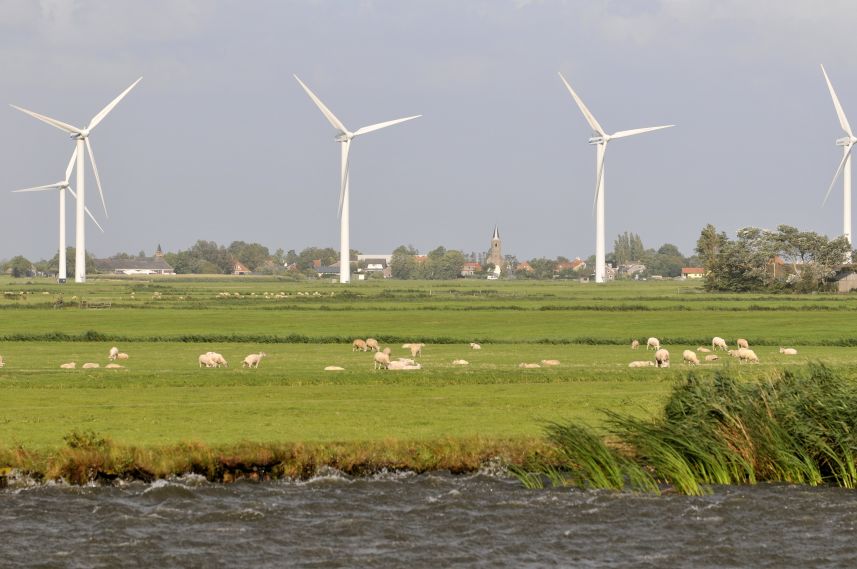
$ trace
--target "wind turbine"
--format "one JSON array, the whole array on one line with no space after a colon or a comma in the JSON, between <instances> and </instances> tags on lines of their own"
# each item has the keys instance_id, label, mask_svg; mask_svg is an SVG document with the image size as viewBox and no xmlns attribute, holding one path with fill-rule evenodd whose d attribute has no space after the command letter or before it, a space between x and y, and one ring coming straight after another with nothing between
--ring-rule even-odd
<instances>
[{"instance_id":1,"label":"wind turbine","mask_svg":"<svg viewBox=\"0 0 857 569\"><path fill-rule=\"evenodd\" d=\"M583 114L593 131L592 135L589 139L589 144L596 145L596 167L595 206L596 220L596 258L595 279L598 284L604 282L605 270L605 239L604 216L604 162L607 145L610 140L622 138L671 127L675 125L656 126L616 132L612 134L607 134L594 117L560 72L560 77Z\"/></svg>"},{"instance_id":2,"label":"wind turbine","mask_svg":"<svg viewBox=\"0 0 857 569\"><path fill-rule=\"evenodd\" d=\"M823 65L821 67L841 126L846 136L836 140L836 145L843 146L843 157L837 169L823 201L824 206L841 172L842 173L844 189L843 194L843 233L849 244L849 250L852 242L851 237L851 154L854 144L857 140L852 131L846 116Z\"/></svg>"},{"instance_id":3,"label":"wind turbine","mask_svg":"<svg viewBox=\"0 0 857 569\"><path fill-rule=\"evenodd\" d=\"M65 283L67 279L66 242L66 210L65 205L66 199L65 192L67 189L76 200L77 196L71 187L69 183L71 172L74 167L77 154L77 149L75 149L68 164L64 180L51 184L36 187L14 190L13 193L24 192L34 192L54 190L59 190L59 251L58 282ZM104 231L100 225L89 210L84 206L85 212L100 230Z\"/></svg>"},{"instance_id":4,"label":"wind turbine","mask_svg":"<svg viewBox=\"0 0 857 569\"><path fill-rule=\"evenodd\" d=\"M130 86L92 118L88 125L84 128L79 128L55 119L28 110L14 105L10 106L37 119L68 133L76 143L75 151L76 161L76 184L79 197L76 201L76 231L75 282L82 283L86 281L85 266L85 219L84 155L87 150L105 213L107 217L106 205L94 156L89 138L90 133L127 94L134 87L142 80L141 76Z\"/></svg>"},{"instance_id":5,"label":"wind turbine","mask_svg":"<svg viewBox=\"0 0 857 569\"><path fill-rule=\"evenodd\" d=\"M349 131L344 125L299 78L294 74L295 78L331 124L338 132L334 140L341 143L341 184L338 214L341 222L340 239L340 283L350 283L350 277L349 211L349 152L351 141L356 137L377 130L420 117L421 115L411 116L363 127L353 132Z\"/></svg>"}]
</instances>

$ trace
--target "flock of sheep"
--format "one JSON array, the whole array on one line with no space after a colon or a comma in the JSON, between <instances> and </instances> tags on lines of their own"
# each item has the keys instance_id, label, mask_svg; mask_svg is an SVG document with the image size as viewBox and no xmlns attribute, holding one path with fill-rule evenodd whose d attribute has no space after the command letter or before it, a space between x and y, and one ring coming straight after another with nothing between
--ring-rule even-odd
<instances>
[{"instance_id":1,"label":"flock of sheep","mask_svg":"<svg viewBox=\"0 0 857 569\"><path fill-rule=\"evenodd\" d=\"M696 352L705 354L704 361L709 362L718 360L719 356L713 353L718 350L725 351L730 356L737 358L740 362L759 363L759 359L755 352L750 348L747 339L740 338L736 340L737 349L731 350L726 341L720 337L714 337L710 348L699 346L696 351L690 350L684 350L682 355L683 363L692 366L701 364ZM646 344L646 350L651 349L655 351L654 360L641 360L633 361L627 366L632 368L645 367L670 367L670 356L669 351L661 347L660 341L654 337L650 337ZM793 348L787 348L779 347L779 353L786 355L797 355L797 350ZM640 342L636 339L631 342L631 350L639 349Z\"/></svg>"}]
</instances>

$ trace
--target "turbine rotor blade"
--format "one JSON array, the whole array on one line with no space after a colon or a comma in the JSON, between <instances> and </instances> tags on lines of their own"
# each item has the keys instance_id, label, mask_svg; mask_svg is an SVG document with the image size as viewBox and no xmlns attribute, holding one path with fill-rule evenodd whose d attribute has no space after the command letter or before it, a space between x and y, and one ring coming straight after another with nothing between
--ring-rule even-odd
<instances>
[{"instance_id":1,"label":"turbine rotor blade","mask_svg":"<svg viewBox=\"0 0 857 569\"><path fill-rule=\"evenodd\" d=\"M848 151L844 154L842 159L839 164L832 181L829 187L822 203L822 206L824 206L839 176L842 171L847 160L850 156L851 152L853 148L853 144L848 144Z\"/></svg>"},{"instance_id":2,"label":"turbine rotor blade","mask_svg":"<svg viewBox=\"0 0 857 569\"><path fill-rule=\"evenodd\" d=\"M95 177L98 189L106 217L110 217L109 216L106 209L106 204L103 193L99 175L94 157L94 155L89 137L86 137L85 141L88 152L89 157Z\"/></svg>"},{"instance_id":3,"label":"turbine rotor blade","mask_svg":"<svg viewBox=\"0 0 857 569\"><path fill-rule=\"evenodd\" d=\"M830 80L823 65L820 65L827 84L841 127L850 138L854 138L850 126Z\"/></svg>"},{"instance_id":4,"label":"turbine rotor blade","mask_svg":"<svg viewBox=\"0 0 857 569\"><path fill-rule=\"evenodd\" d=\"M339 198L338 217L341 218L342 214L346 189L348 184L349 168L349 160L350 140L342 141L342 159L341 182L341 190Z\"/></svg>"},{"instance_id":5,"label":"turbine rotor blade","mask_svg":"<svg viewBox=\"0 0 857 569\"><path fill-rule=\"evenodd\" d=\"M70 176L75 164L77 151L77 146L76 144L67 167L65 175L65 182L68 183L70 178Z\"/></svg>"},{"instance_id":6,"label":"turbine rotor blade","mask_svg":"<svg viewBox=\"0 0 857 569\"><path fill-rule=\"evenodd\" d=\"M54 183L56 184L42 185L44 186L32 187L23 189L13 190L12 193L26 192L30 192L45 191L55 189L59 189L63 187L62 183Z\"/></svg>"},{"instance_id":7,"label":"turbine rotor blade","mask_svg":"<svg viewBox=\"0 0 857 569\"><path fill-rule=\"evenodd\" d=\"M12 107L39 120L66 132L70 134L81 134L83 130L53 118L42 115L15 105L9 105Z\"/></svg>"},{"instance_id":8,"label":"turbine rotor blade","mask_svg":"<svg viewBox=\"0 0 857 569\"><path fill-rule=\"evenodd\" d=\"M586 106L560 72L559 76L572 96L591 128L602 136L606 136L606 133Z\"/></svg>"},{"instance_id":9,"label":"turbine rotor blade","mask_svg":"<svg viewBox=\"0 0 857 569\"><path fill-rule=\"evenodd\" d=\"M104 234L104 230L102 227L97 221L93 215L88 208L89 207L84 206L85 211L89 217L101 231ZM70 186L68 189L72 196L77 200L77 195Z\"/></svg>"},{"instance_id":10,"label":"turbine rotor blade","mask_svg":"<svg viewBox=\"0 0 857 569\"><path fill-rule=\"evenodd\" d=\"M142 79L142 77L140 77L98 113L93 117L86 129L90 130L94 129L106 116Z\"/></svg>"},{"instance_id":11,"label":"turbine rotor blade","mask_svg":"<svg viewBox=\"0 0 857 569\"><path fill-rule=\"evenodd\" d=\"M299 83L308 95L325 116L332 126L344 134L348 133L347 129L344 125L324 104L295 74L294 77Z\"/></svg>"},{"instance_id":12,"label":"turbine rotor blade","mask_svg":"<svg viewBox=\"0 0 857 569\"><path fill-rule=\"evenodd\" d=\"M415 115L417 116L412 116L398 119L375 124L369 126L363 127L354 132L353 135L355 137L359 135L364 134L388 127L397 124L417 118L421 117L423 115Z\"/></svg>"},{"instance_id":13,"label":"turbine rotor blade","mask_svg":"<svg viewBox=\"0 0 857 569\"><path fill-rule=\"evenodd\" d=\"M644 133L663 129L668 128L675 126L676 125L663 125L665 126L648 127L616 132L610 136L611 139L622 138L635 135Z\"/></svg>"}]
</instances>

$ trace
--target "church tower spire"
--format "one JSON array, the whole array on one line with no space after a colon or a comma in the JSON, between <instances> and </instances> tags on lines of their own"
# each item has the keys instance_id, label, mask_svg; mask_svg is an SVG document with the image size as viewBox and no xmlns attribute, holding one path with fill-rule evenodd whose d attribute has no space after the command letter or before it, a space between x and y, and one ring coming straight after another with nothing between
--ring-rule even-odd
<instances>
[{"instance_id":1,"label":"church tower spire","mask_svg":"<svg viewBox=\"0 0 857 569\"><path fill-rule=\"evenodd\" d=\"M491 241L490 250L487 260L487 262L502 268L504 264L504 258L502 254L501 241L497 226L495 226Z\"/></svg>"}]
</instances>

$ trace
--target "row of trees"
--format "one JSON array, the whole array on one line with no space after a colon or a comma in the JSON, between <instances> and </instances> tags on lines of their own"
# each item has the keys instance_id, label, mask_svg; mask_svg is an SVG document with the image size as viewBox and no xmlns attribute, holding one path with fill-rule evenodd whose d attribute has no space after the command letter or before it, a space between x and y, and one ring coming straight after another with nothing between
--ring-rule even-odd
<instances>
[{"instance_id":1,"label":"row of trees","mask_svg":"<svg viewBox=\"0 0 857 569\"><path fill-rule=\"evenodd\" d=\"M424 259L418 259L419 252L411 246L402 245L394 250L390 265L392 277L399 279L454 279L460 277L466 259L461 251L453 250L448 250L441 245L427 254Z\"/></svg>"},{"instance_id":2,"label":"row of trees","mask_svg":"<svg viewBox=\"0 0 857 569\"><path fill-rule=\"evenodd\" d=\"M714 291L766 291L789 290L800 292L810 292L824 289L839 267L848 262L853 253L846 238L842 236L832 240L815 232L804 232L787 225L778 226L776 232L752 227L739 230L735 240L729 240L724 232L719 232L710 223L702 230L695 249L706 271L705 288Z\"/></svg>"}]
</instances>

